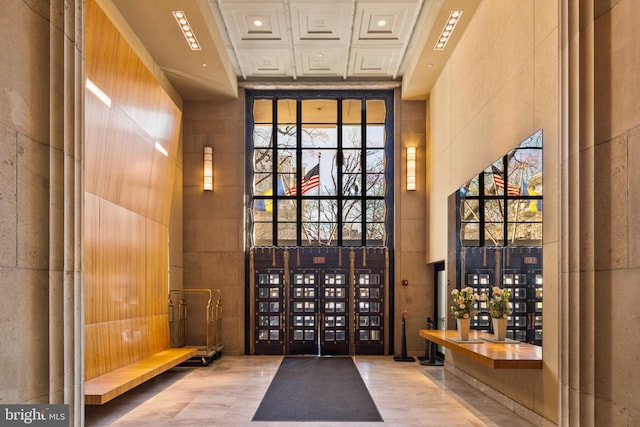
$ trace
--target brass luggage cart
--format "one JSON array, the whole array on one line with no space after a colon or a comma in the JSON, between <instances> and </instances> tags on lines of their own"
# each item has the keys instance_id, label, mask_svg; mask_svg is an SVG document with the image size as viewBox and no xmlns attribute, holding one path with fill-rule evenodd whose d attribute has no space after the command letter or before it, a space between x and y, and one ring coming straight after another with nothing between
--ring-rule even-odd
<instances>
[{"instance_id":1,"label":"brass luggage cart","mask_svg":"<svg viewBox=\"0 0 640 427\"><path fill-rule=\"evenodd\" d=\"M222 307L220 290L204 289L181 289L169 291L169 302L168 300L171 347L198 347L198 352L189 360L198 361L204 366L208 365L213 359L217 359L221 354L222 349L221 338Z\"/></svg>"}]
</instances>

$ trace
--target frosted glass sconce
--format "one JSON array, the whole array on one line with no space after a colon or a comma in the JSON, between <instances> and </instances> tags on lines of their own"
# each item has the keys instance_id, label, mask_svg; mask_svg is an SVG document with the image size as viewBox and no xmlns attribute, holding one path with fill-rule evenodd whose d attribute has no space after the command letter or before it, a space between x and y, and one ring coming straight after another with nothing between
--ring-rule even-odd
<instances>
[{"instance_id":1,"label":"frosted glass sconce","mask_svg":"<svg viewBox=\"0 0 640 427\"><path fill-rule=\"evenodd\" d=\"M416 191L416 147L407 147L407 151L406 186L407 191Z\"/></svg>"},{"instance_id":2,"label":"frosted glass sconce","mask_svg":"<svg viewBox=\"0 0 640 427\"><path fill-rule=\"evenodd\" d=\"M205 146L203 155L204 161L204 180L203 185L204 183L203 189L206 191L213 191L213 148Z\"/></svg>"}]
</instances>

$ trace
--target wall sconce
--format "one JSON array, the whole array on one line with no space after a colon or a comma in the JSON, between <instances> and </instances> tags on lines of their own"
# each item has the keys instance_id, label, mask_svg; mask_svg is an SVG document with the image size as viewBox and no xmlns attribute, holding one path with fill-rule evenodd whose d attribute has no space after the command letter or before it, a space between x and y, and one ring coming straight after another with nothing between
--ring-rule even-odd
<instances>
[{"instance_id":1,"label":"wall sconce","mask_svg":"<svg viewBox=\"0 0 640 427\"><path fill-rule=\"evenodd\" d=\"M416 191L416 147L407 147L407 152L406 187L407 191Z\"/></svg>"},{"instance_id":2,"label":"wall sconce","mask_svg":"<svg viewBox=\"0 0 640 427\"><path fill-rule=\"evenodd\" d=\"M203 155L204 163L204 185L203 189L206 191L213 191L213 148L211 147L205 146Z\"/></svg>"}]
</instances>

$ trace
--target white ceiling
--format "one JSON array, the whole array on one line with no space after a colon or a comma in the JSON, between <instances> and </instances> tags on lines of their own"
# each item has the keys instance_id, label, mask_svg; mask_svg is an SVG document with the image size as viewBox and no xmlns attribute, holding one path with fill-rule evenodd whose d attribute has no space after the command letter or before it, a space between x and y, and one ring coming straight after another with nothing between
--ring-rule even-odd
<instances>
[{"instance_id":1,"label":"white ceiling","mask_svg":"<svg viewBox=\"0 0 640 427\"><path fill-rule=\"evenodd\" d=\"M364 82L402 82L404 99L424 99L481 0L97 0L110 16L119 15L173 84L184 99L208 99L231 98L237 96L237 84L245 82L292 83L303 84L307 83L356 84ZM433 48L452 10L463 10L463 15L444 51L437 51ZM184 11L201 46L201 50L191 51L172 14L173 9Z\"/></svg>"},{"instance_id":2,"label":"white ceiling","mask_svg":"<svg viewBox=\"0 0 640 427\"><path fill-rule=\"evenodd\" d=\"M408 0L391 2L382 0L286 0L282 1L210 0L210 4L219 24L223 24L227 31L223 33L236 73L244 79L253 78L284 78L293 80L309 78L337 78L345 80L355 78L394 79L401 75L404 56L411 39L425 0Z\"/></svg>"}]
</instances>

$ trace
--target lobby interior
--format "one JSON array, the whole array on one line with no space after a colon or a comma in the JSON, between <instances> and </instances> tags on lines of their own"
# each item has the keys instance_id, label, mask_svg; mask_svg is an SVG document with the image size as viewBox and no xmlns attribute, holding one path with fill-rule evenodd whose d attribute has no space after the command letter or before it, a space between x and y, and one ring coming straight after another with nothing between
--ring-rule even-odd
<instances>
[{"instance_id":1,"label":"lobby interior","mask_svg":"<svg viewBox=\"0 0 640 427\"><path fill-rule=\"evenodd\" d=\"M254 101L264 94L317 93L326 98L338 93L388 94L391 123L386 161L390 163L389 254L385 270L384 349L378 356L350 351L386 423L398 425L640 425L637 359L640 337L627 331L640 318L632 303L639 294L640 198L632 189L640 184L640 96L640 35L636 28L640 13L633 0L483 0L329 1L161 0L132 2L127 0L20 0L9 5L0 29L8 43L0 67L0 158L0 313L1 363L0 404L68 404L72 425L140 425L141 419L158 424L247 425L284 353L261 355L254 293L252 237L252 155L248 146ZM499 369L463 352L447 350L444 368L393 362L402 349L414 357L425 354L425 318L436 318L438 276L448 292L467 283L461 272L455 196L469 182L540 130L543 142L544 181L537 190L544 198L541 248L544 298L544 328L538 344L540 366ZM222 356L205 367L174 367L130 390L101 405L86 404L87 383L172 348L168 290L219 289ZM205 146L213 148L212 191L203 188ZM200 46L194 50L172 11L185 13ZM415 149L415 190L408 190L408 148ZM454 11L462 11L454 29L445 29ZM455 317L443 315L445 329L455 329ZM216 379L229 390L216 394Z\"/></svg>"}]
</instances>

